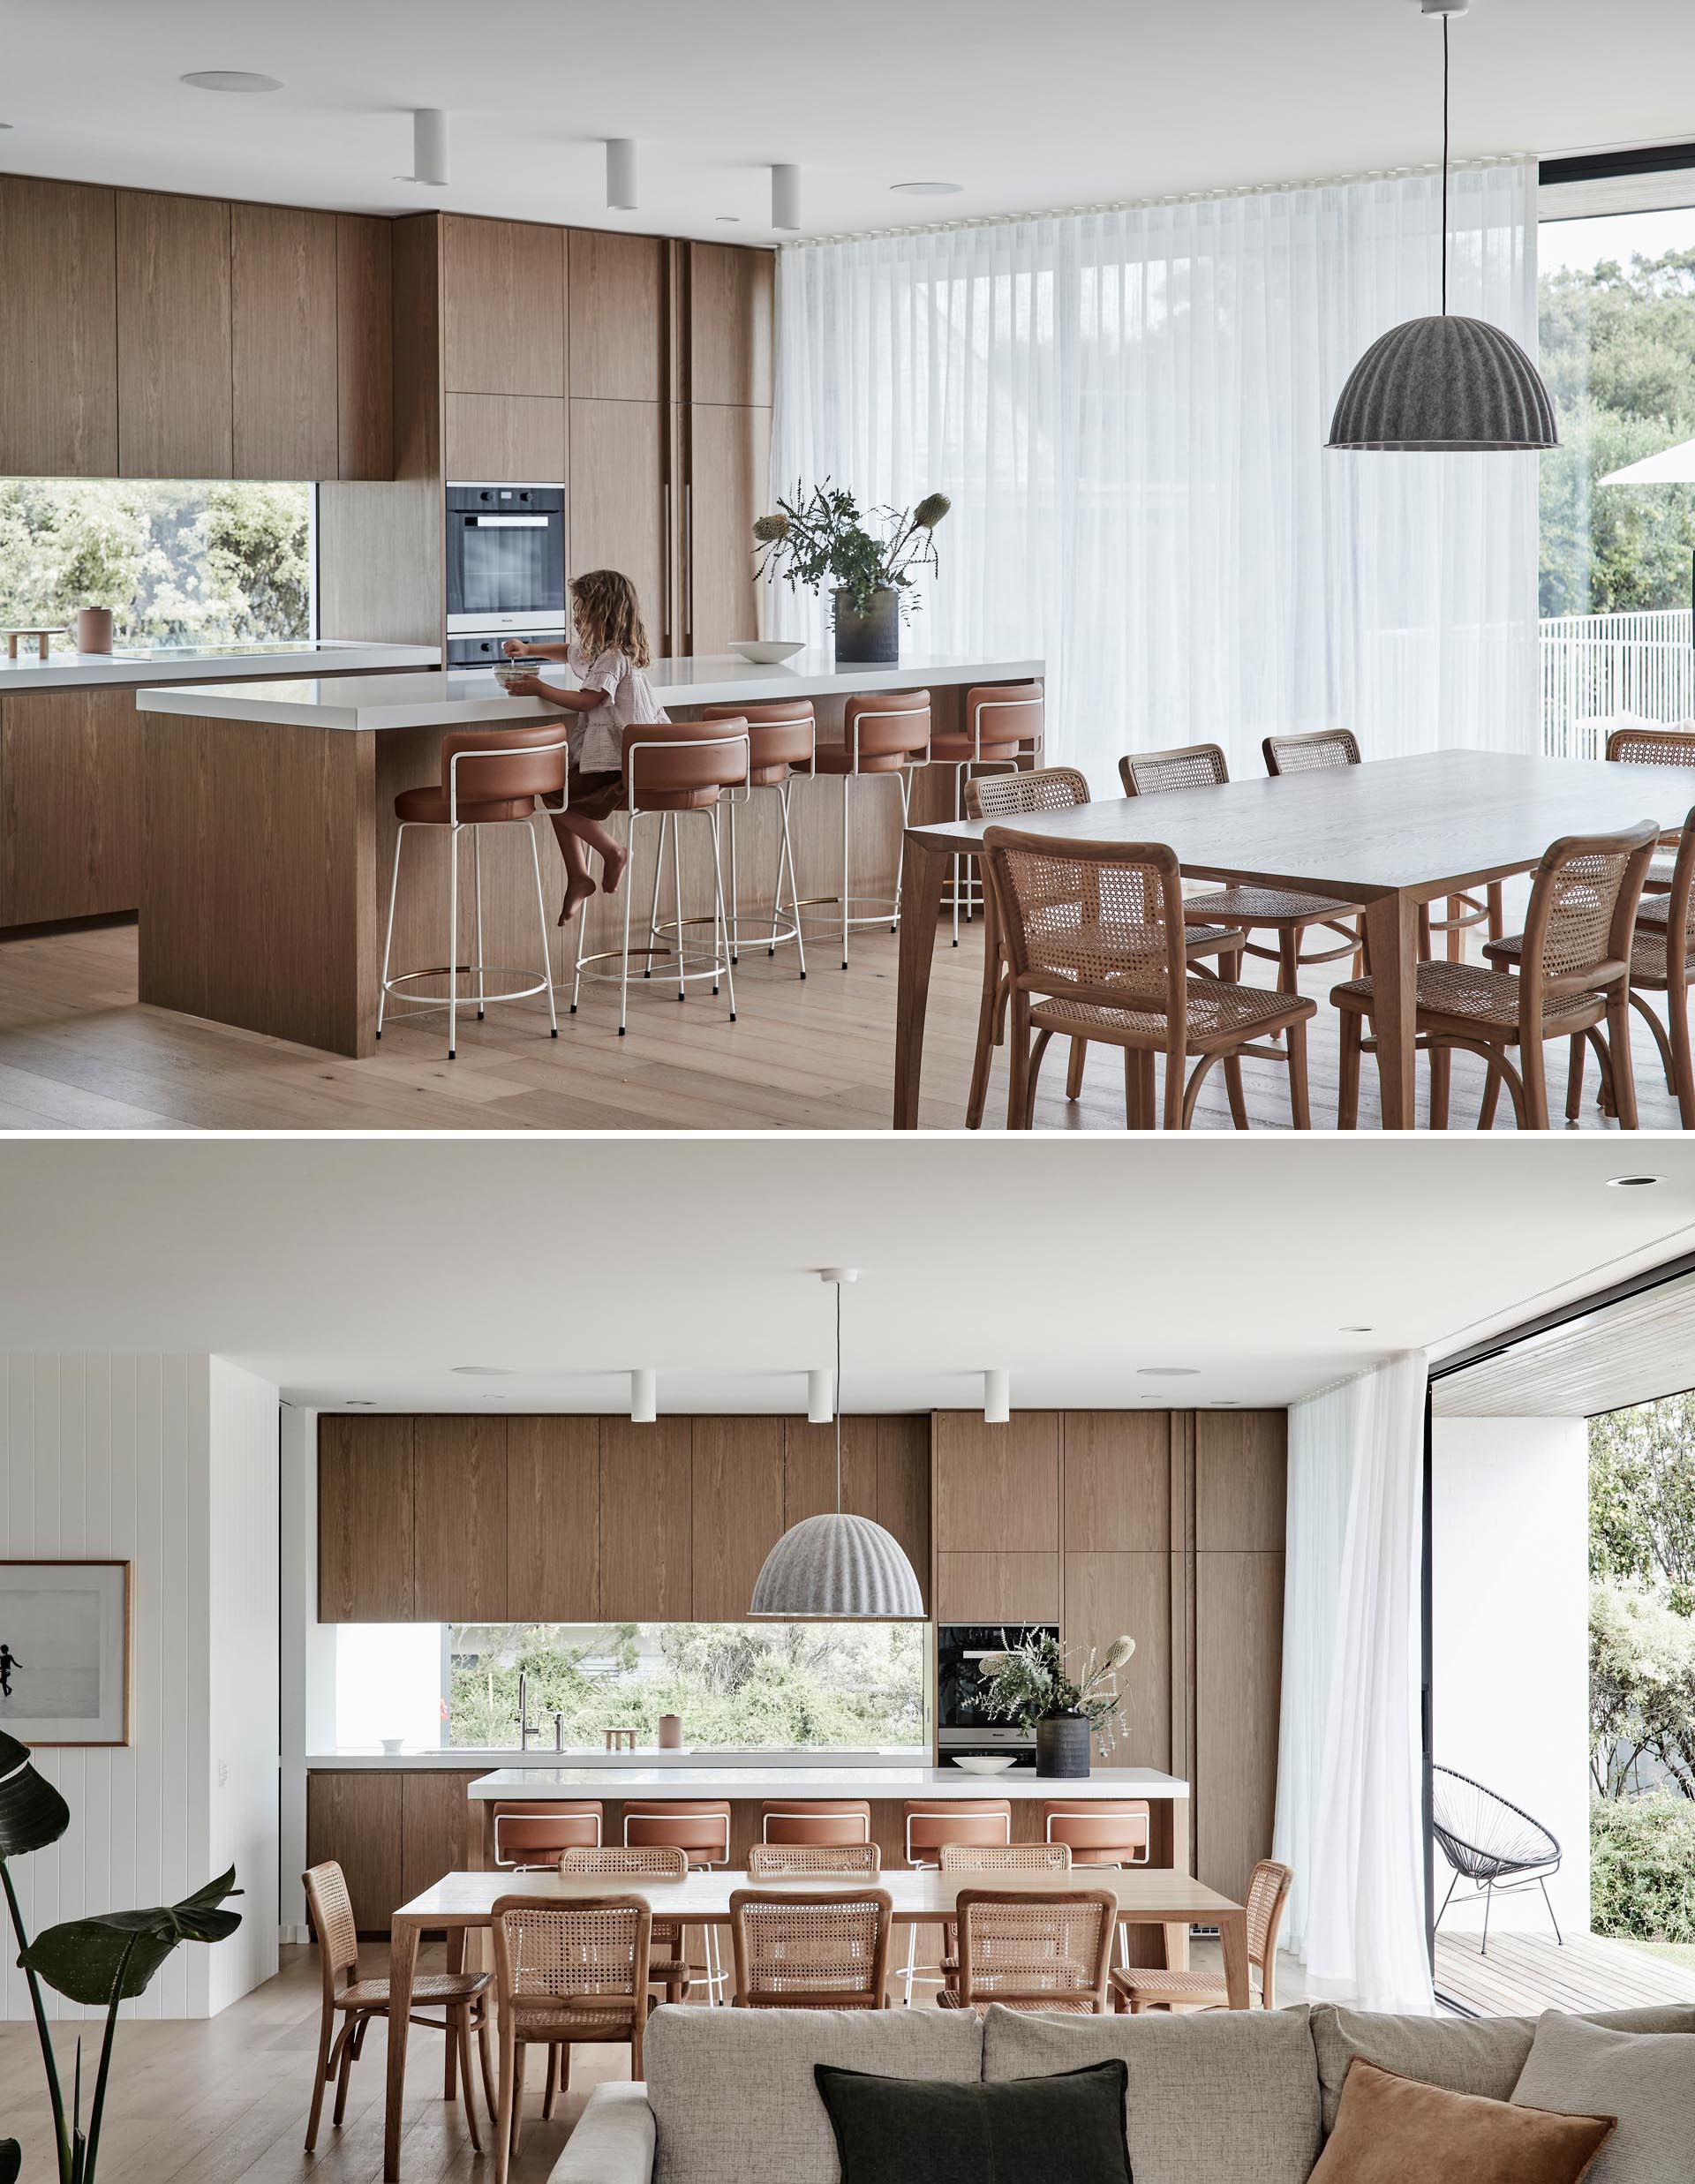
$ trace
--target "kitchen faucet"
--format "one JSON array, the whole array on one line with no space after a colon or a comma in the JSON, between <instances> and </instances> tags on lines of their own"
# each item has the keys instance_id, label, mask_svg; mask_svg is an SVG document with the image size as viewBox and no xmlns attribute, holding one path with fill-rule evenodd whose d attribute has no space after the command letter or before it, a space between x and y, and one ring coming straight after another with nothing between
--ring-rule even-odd
<instances>
[{"instance_id":1,"label":"kitchen faucet","mask_svg":"<svg viewBox=\"0 0 1695 2184\"><path fill-rule=\"evenodd\" d=\"M520 1731L520 1752L527 1752L530 1736L533 1734L539 1735L539 1731L532 1728L528 1717L528 1677L526 1670L520 1669L518 1680L518 1698L519 1712L516 1718Z\"/></svg>"}]
</instances>

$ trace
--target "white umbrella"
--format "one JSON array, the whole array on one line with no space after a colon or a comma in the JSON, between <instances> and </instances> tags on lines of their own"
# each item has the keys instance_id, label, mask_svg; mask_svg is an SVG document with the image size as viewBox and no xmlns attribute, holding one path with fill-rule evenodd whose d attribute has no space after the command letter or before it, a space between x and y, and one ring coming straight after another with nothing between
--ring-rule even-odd
<instances>
[{"instance_id":1,"label":"white umbrella","mask_svg":"<svg viewBox=\"0 0 1695 2184\"><path fill-rule=\"evenodd\" d=\"M1676 445L1611 472L1595 482L1602 486L1624 485L1659 486L1695 482L1695 439ZM1691 629L1695 631L1695 556L1691 561Z\"/></svg>"}]
</instances>

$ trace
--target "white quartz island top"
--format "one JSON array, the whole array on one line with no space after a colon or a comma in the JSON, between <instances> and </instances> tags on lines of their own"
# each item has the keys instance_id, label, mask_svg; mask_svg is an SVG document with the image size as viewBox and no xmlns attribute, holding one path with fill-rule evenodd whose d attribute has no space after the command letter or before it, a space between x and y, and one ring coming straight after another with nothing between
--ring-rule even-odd
<instances>
[{"instance_id":1,"label":"white quartz island top","mask_svg":"<svg viewBox=\"0 0 1695 2184\"><path fill-rule=\"evenodd\" d=\"M257 685L210 683L149 689L138 704L149 712L352 731L375 731L529 721L556 716L558 710L538 699L508 697L488 667L359 678L293 677ZM915 653L893 665L838 668L828 652L804 653L781 666L757 666L730 655L657 661L648 674L660 708L765 702L804 697L817 698L875 691L1028 680L1042 675L1044 663L1036 659L988 659ZM542 678L569 687L572 679L561 663L537 662Z\"/></svg>"},{"instance_id":2,"label":"white quartz island top","mask_svg":"<svg viewBox=\"0 0 1695 2184\"><path fill-rule=\"evenodd\" d=\"M55 651L44 662L33 655L9 660L0 651L0 697L66 688L173 685L189 674L217 679L217 687L228 687L230 678L261 681L313 674L373 675L383 670L433 669L440 664L439 647L340 640L178 648L117 648L109 655Z\"/></svg>"},{"instance_id":3,"label":"white quartz island top","mask_svg":"<svg viewBox=\"0 0 1695 2184\"><path fill-rule=\"evenodd\" d=\"M840 1766L785 1764L777 1758L770 1764L713 1766L707 1765L498 1769L468 1785L471 1798L575 1796L750 1799L823 1796L893 1800L914 1798L1125 1799L1169 1800L1188 1797L1188 1783L1151 1768L1099 1767L1085 1779L1063 1779L1037 1775L1033 1769L1013 1768L987 1777L949 1766L862 1765Z\"/></svg>"}]
</instances>

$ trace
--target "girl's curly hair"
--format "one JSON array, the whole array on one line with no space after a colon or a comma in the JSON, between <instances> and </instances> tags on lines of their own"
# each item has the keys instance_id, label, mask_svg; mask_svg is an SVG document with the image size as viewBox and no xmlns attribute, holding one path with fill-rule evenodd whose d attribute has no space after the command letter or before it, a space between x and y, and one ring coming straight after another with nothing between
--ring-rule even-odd
<instances>
[{"instance_id":1,"label":"girl's curly hair","mask_svg":"<svg viewBox=\"0 0 1695 2184\"><path fill-rule=\"evenodd\" d=\"M613 650L623 653L636 667L645 668L651 664L651 651L635 588L628 577L614 569L596 569L572 579L569 587L576 630L586 651L596 654Z\"/></svg>"}]
</instances>

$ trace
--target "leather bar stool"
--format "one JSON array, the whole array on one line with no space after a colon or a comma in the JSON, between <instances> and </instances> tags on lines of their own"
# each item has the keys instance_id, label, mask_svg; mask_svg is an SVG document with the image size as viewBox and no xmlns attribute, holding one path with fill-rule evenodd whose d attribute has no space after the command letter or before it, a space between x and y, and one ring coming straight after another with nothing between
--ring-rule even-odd
<instances>
[{"instance_id":1,"label":"leather bar stool","mask_svg":"<svg viewBox=\"0 0 1695 2184\"><path fill-rule=\"evenodd\" d=\"M633 864L638 820L646 816L659 821L651 928L658 914L659 892L668 832L673 862L675 899L677 999L686 1000L688 983L711 978L714 996L727 983L730 1021L735 1019L735 1002L724 889L719 812L722 792L746 785L750 739L744 719L740 716L686 723L630 724L622 733L623 783ZM709 823L714 892L711 964L690 970L685 953L679 832L682 817L697 813ZM617 977L620 986L620 1037L627 1029L633 874L627 870L623 891L622 949L584 953L586 917L579 917L570 1013L577 1013L583 980ZM649 975L654 959L674 952L650 930L648 946L638 950ZM616 961L617 974L599 972L590 966Z\"/></svg>"},{"instance_id":2,"label":"leather bar stool","mask_svg":"<svg viewBox=\"0 0 1695 2184\"><path fill-rule=\"evenodd\" d=\"M767 1844L836 1846L862 1845L870 1841L870 1812L869 1800L815 1800L789 1798L765 1802L762 1806L762 1841Z\"/></svg>"},{"instance_id":3,"label":"leather bar stool","mask_svg":"<svg viewBox=\"0 0 1695 2184\"><path fill-rule=\"evenodd\" d=\"M380 1041L389 997L406 998L414 1015L445 1007L448 1014L448 1059L456 1059L461 970L475 977L477 1016L483 1019L488 1003L516 1000L547 992L552 1036L558 1036L546 919L532 818L537 797L559 799L554 809L562 808L566 791L569 742L564 724L553 719L531 726L460 731L442 736L440 782L402 792L394 801L397 827L375 1034ZM524 977L524 972L484 963L481 907L481 836L485 827L524 825L530 835L545 975L540 981L497 993L487 992L487 975ZM390 975L390 963L401 858L407 833L419 827L447 831L448 840L448 965ZM468 828L472 839L476 961L459 966L459 840ZM445 1001L403 991L421 979L448 978Z\"/></svg>"},{"instance_id":4,"label":"leather bar stool","mask_svg":"<svg viewBox=\"0 0 1695 2184\"><path fill-rule=\"evenodd\" d=\"M568 1849L598 1849L601 1843L604 1811L599 1800L579 1800L559 1804L497 1803L492 1815L493 1865L500 1870L538 1871L556 1868L561 1853Z\"/></svg>"},{"instance_id":5,"label":"leather bar stool","mask_svg":"<svg viewBox=\"0 0 1695 2184\"><path fill-rule=\"evenodd\" d=\"M1010 1844L1012 1810L1009 1799L974 1798L968 1800L935 1799L907 1801L903 1807L903 1839L907 1866L915 1871L940 1871L943 1846L960 1844L1004 1847ZM905 2005L911 2006L913 1984L917 1977L940 1971L940 1967L919 1967L915 1962L917 1925L909 1925L908 1955L903 1973Z\"/></svg>"},{"instance_id":6,"label":"leather bar stool","mask_svg":"<svg viewBox=\"0 0 1695 2184\"><path fill-rule=\"evenodd\" d=\"M732 1809L727 1800L659 1801L626 1801L623 1809L623 1841L629 1848L657 1845L682 1849L691 1870L721 1868L728 1865ZM727 1978L720 1965L717 1928L709 1924L704 1928L706 1962L705 1981L710 2002L719 2001Z\"/></svg>"},{"instance_id":7,"label":"leather bar stool","mask_svg":"<svg viewBox=\"0 0 1695 2184\"><path fill-rule=\"evenodd\" d=\"M840 902L842 969L848 969L849 930L888 922L891 931L898 930L904 855L904 830L908 822L912 772L929 762L930 741L930 692L919 691L855 694L846 699L842 742L817 746L814 771L841 779L842 874L840 896L810 899L809 907ZM850 834L851 792L855 781L876 776L894 778L898 787L902 832L893 899L864 898L871 910L855 914L852 890Z\"/></svg>"},{"instance_id":8,"label":"leather bar stool","mask_svg":"<svg viewBox=\"0 0 1695 2184\"><path fill-rule=\"evenodd\" d=\"M1073 1865L1117 1868L1147 1864L1150 1858L1150 1807L1145 1800L1049 1800L1041 1807L1045 1841L1067 1845ZM1128 1962L1126 1935L1120 1923L1119 1939L1120 1962Z\"/></svg>"},{"instance_id":9,"label":"leather bar stool","mask_svg":"<svg viewBox=\"0 0 1695 2184\"><path fill-rule=\"evenodd\" d=\"M750 740L747 787L739 795L733 789L727 799L729 863L728 904L732 963L739 961L740 922L736 821L737 801L750 802L755 790L774 791L779 805L779 840L773 903L766 940L768 955L773 957L780 945L796 945L799 975L804 981L806 970L790 820L791 787L796 775L810 778L816 771L816 716L810 698L735 706L721 704L702 708L702 719L744 719ZM784 897L785 871L789 892L786 906ZM762 913L753 922L766 923Z\"/></svg>"},{"instance_id":10,"label":"leather bar stool","mask_svg":"<svg viewBox=\"0 0 1695 2184\"><path fill-rule=\"evenodd\" d=\"M979 772L1018 771L1021 764L1040 764L1044 739L1044 689L1039 681L1018 684L972 687L965 693L962 731L931 734L930 763L951 767L953 774L953 817L964 817L964 782ZM956 855L952 861L949 894L953 913L954 947L959 945L960 911L963 906L968 923L983 903L982 884L975 860Z\"/></svg>"}]
</instances>

